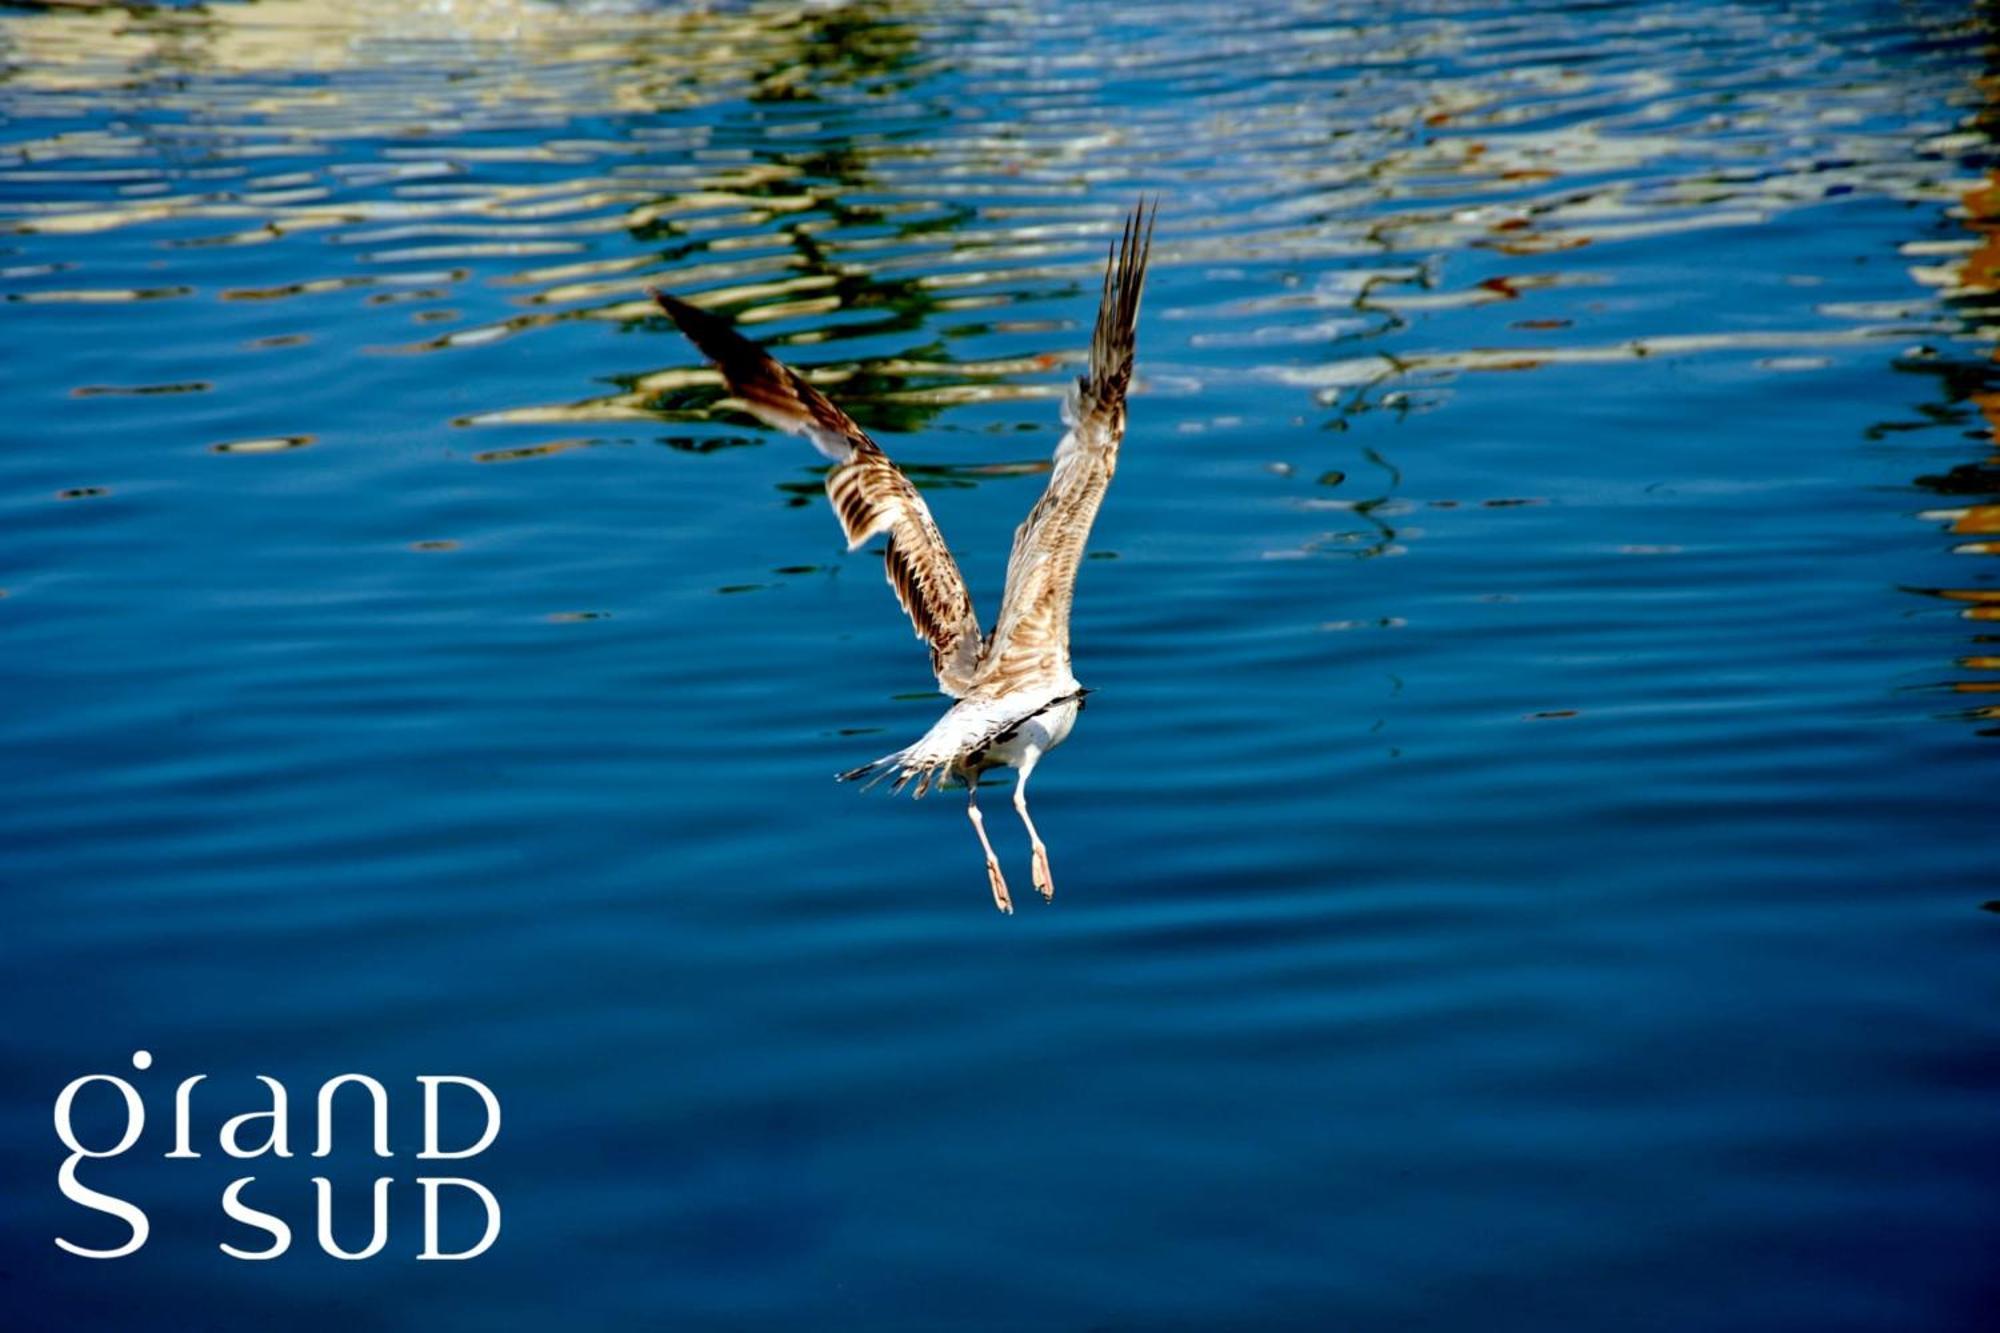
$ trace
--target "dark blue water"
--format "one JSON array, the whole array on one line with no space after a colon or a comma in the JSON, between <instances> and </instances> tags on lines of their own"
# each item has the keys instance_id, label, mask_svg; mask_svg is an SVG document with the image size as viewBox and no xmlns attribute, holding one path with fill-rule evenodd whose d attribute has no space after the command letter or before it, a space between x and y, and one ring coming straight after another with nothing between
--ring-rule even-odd
<instances>
[{"instance_id":1,"label":"dark blue water","mask_svg":"<svg viewBox=\"0 0 2000 1333\"><path fill-rule=\"evenodd\" d=\"M7 1328L1234 1327L1982 1330L2000 1308L2000 880L2000 566L2000 196L1992 30L1951 5L1167 7L674 6L273 2L209 7L0 10L0 1298ZM1142 190L1164 198L1126 449L1079 589L1074 642L1091 707L1035 781L1059 891L1044 907L1004 801L990 820L1023 910L997 916L958 799L863 799L830 775L919 735L940 703L873 559L845 554L809 449L743 418L642 294L657 282L732 314L825 384L918 477L990 620L1013 527L1038 493L1110 236ZM80 1174L150 1217L143 1250L93 1262L54 1245L117 1246L128 1228L61 1197L51 1106L71 1078L123 1074L150 1113L137 1146ZM505 1106L501 1137L476 1160L421 1163L417 1074L479 1077ZM473 1176L504 1205L502 1238L478 1260L419 1263L421 1174ZM311 1159L314 1090L346 1072L390 1089L395 1158L370 1156L358 1099L331 1158ZM257 1074L289 1088L294 1158L226 1159L216 1127L270 1103ZM333 1181L340 1243L360 1247L373 1177L395 1179L385 1251L340 1263L315 1243L312 1176ZM267 1239L221 1213L223 1186L254 1173L246 1198L296 1233L279 1260L225 1258ZM123 1127L115 1092L79 1093L76 1123L100 1147ZM172 1087L193 1074L194 1159L173 1160Z\"/></svg>"}]
</instances>

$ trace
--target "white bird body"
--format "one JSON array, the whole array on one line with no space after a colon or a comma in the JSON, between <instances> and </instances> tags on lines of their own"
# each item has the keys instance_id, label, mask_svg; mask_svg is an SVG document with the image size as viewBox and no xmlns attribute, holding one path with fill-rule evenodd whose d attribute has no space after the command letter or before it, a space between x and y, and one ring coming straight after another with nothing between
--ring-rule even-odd
<instances>
[{"instance_id":1,"label":"white bird body","mask_svg":"<svg viewBox=\"0 0 2000 1333\"><path fill-rule=\"evenodd\" d=\"M1062 405L1065 424L1044 493L1016 532L1000 612L990 633L982 633L962 575L917 490L870 437L800 376L736 333L725 321L659 291L652 294L696 346L718 366L733 395L762 421L804 436L833 463L824 484L852 549L885 535L884 569L919 638L927 640L940 689L956 701L917 742L844 774L843 779L895 777L897 790L914 781L917 797L955 777L968 788L968 813L980 838L995 904L1011 913L1011 901L976 801L981 773L1008 766L1018 771L1013 803L1031 839L1034 884L1046 899L1054 893L1045 848L1027 811L1026 784L1037 762L1069 736L1086 695L1070 668L1069 623L1075 582L1091 527L1116 468L1152 226L1143 204L1130 215L1107 268L1086 372L1073 383Z\"/></svg>"},{"instance_id":2,"label":"white bird body","mask_svg":"<svg viewBox=\"0 0 2000 1333\"><path fill-rule=\"evenodd\" d=\"M1018 691L992 698L971 697L957 701L916 743L861 770L878 777L897 771L925 772L951 770L962 776L964 770L984 771L998 767L1023 767L1023 759L1031 750L1037 757L1057 747L1069 735L1082 704L1082 689L1071 680L1067 690L1042 700Z\"/></svg>"}]
</instances>

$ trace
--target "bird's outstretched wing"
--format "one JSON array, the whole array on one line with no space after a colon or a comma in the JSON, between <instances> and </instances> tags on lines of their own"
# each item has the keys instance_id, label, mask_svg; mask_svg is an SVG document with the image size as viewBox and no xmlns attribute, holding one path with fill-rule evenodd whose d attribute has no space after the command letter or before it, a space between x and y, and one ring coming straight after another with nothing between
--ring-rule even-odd
<instances>
[{"instance_id":1,"label":"bird's outstretched wing","mask_svg":"<svg viewBox=\"0 0 2000 1333\"><path fill-rule=\"evenodd\" d=\"M1047 489L1016 532L1000 611L973 688L978 693L999 695L1043 679L1056 689L1073 687L1069 664L1069 625L1075 580L1092 524L1115 469L1126 418L1125 401L1135 356L1137 320L1157 205L1149 213L1143 200L1128 217L1117 249L1108 261L1086 374L1079 377L1064 400L1063 414L1068 430L1058 443Z\"/></svg>"},{"instance_id":2,"label":"bird's outstretched wing","mask_svg":"<svg viewBox=\"0 0 2000 1333\"><path fill-rule=\"evenodd\" d=\"M684 333L721 372L733 396L768 425L803 436L835 464L825 477L825 489L853 550L877 534L888 534L884 557L886 574L919 637L929 642L934 670L942 692L958 698L969 689L983 638L966 584L917 489L858 425L795 372L734 331L727 321L656 289L651 294Z\"/></svg>"}]
</instances>

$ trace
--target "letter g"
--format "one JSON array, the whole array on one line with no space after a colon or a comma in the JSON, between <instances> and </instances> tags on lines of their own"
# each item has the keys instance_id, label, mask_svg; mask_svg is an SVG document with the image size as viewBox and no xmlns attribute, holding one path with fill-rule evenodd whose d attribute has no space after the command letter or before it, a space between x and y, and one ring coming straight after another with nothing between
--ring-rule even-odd
<instances>
[{"instance_id":1,"label":"letter g","mask_svg":"<svg viewBox=\"0 0 2000 1333\"><path fill-rule=\"evenodd\" d=\"M54 1109L54 1125L59 1138L71 1152L59 1169L59 1186L64 1197L83 1206L121 1218L132 1230L131 1238L122 1246L107 1250L91 1250L57 1236L56 1244L65 1251L87 1258L108 1259L123 1257L137 1251L149 1236L149 1223L143 1211L131 1203L86 1187L77 1180L76 1165L80 1159L116 1157L131 1148L143 1132L145 1117L143 1102L134 1088L120 1077L102 1075L87 1075L71 1081L58 1096ZM100 1081L118 1088L127 1106L127 1128L118 1143L108 1150L93 1151L78 1143L70 1117L76 1093L87 1084Z\"/></svg>"}]
</instances>

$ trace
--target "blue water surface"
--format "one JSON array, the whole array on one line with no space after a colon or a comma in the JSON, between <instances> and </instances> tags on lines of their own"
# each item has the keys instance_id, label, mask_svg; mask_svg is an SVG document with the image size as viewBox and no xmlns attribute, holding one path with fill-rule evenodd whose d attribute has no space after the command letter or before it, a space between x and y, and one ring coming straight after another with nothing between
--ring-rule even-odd
<instances>
[{"instance_id":1,"label":"blue water surface","mask_svg":"<svg viewBox=\"0 0 2000 1333\"><path fill-rule=\"evenodd\" d=\"M2000 806L2000 404L1996 40L1984 9L1871 3L950 5L265 2L0 9L0 1326L25 1329L723 1328L1981 1330L2000 1312ZM730 315L820 382L917 478L990 621L1013 528L1043 486L1062 388L1084 355L1106 246L1141 193L1162 198L1129 435L1079 588L1073 639L1089 710L1034 783L1058 891L1046 906L1027 887L1027 843L998 791L987 804L1020 911L996 915L960 797L864 798L831 775L920 735L942 702L871 555L846 553L810 448L744 417L643 293L658 283ZM94 1262L55 1245L117 1246L128 1229L61 1196L52 1104L87 1073L125 1076L149 1111L136 1147L79 1175L149 1215L144 1249ZM477 1159L422 1163L418 1074L477 1076L505 1107L500 1138ZM477 1178L503 1205L502 1237L477 1260L419 1263L423 1174ZM314 1091L347 1072L389 1089L394 1158L371 1156L358 1095L313 1159ZM220 1122L270 1105L259 1074L289 1089L293 1158L223 1156ZM340 1244L366 1240L370 1180L392 1177L389 1242L369 1261L328 1258L316 1242L313 1176L332 1182ZM295 1243L270 1262L219 1197L240 1176ZM115 1091L78 1093L75 1124L98 1147L124 1125ZM173 1086L195 1073L192 1159L174 1159ZM443 1223L447 1247L478 1236L461 1194Z\"/></svg>"}]
</instances>

